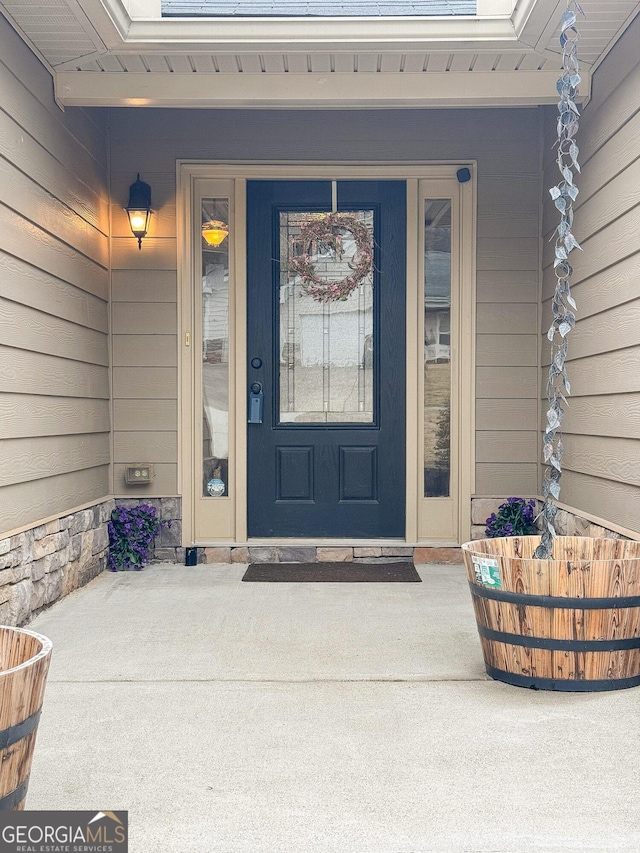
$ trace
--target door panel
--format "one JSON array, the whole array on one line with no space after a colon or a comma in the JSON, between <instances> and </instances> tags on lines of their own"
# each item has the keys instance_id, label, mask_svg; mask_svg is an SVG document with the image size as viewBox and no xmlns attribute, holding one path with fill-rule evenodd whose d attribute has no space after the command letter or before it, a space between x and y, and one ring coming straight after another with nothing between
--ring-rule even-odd
<instances>
[{"instance_id":1,"label":"door panel","mask_svg":"<svg viewBox=\"0 0 640 853\"><path fill-rule=\"evenodd\" d=\"M347 297L327 302L315 300L289 266L288 257L309 254L316 273L336 282L350 275L358 259L351 233L345 232L336 247L318 241L306 248L295 242L301 227L318 213L331 211L331 181L254 181L248 183L247 213L248 265L248 389L252 384L264 394L261 423L248 423L248 529L250 537L403 537L405 533L405 314L406 198L404 181L347 181L338 183L338 211L355 217L373 233L373 270Z\"/></svg>"}]
</instances>

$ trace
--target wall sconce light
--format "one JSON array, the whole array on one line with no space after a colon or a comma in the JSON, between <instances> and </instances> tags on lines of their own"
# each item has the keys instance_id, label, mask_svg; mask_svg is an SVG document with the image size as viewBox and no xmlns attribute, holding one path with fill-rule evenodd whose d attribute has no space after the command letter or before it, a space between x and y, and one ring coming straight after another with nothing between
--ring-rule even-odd
<instances>
[{"instance_id":1,"label":"wall sconce light","mask_svg":"<svg viewBox=\"0 0 640 853\"><path fill-rule=\"evenodd\" d=\"M229 234L228 226L224 222L217 220L210 220L202 224L202 235L207 244L216 247L220 245Z\"/></svg>"},{"instance_id":2,"label":"wall sconce light","mask_svg":"<svg viewBox=\"0 0 640 853\"><path fill-rule=\"evenodd\" d=\"M140 180L140 176L138 172L136 181L129 187L129 201L126 208L132 233L138 240L138 246L140 251L142 239L147 234L150 216L152 212L151 207L151 187L146 183Z\"/></svg>"}]
</instances>

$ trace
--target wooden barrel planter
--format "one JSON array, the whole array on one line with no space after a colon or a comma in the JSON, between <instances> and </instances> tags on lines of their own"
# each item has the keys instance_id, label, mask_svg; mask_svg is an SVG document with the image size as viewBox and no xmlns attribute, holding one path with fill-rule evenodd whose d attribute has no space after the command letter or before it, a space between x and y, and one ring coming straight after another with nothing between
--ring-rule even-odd
<instances>
[{"instance_id":1,"label":"wooden barrel planter","mask_svg":"<svg viewBox=\"0 0 640 853\"><path fill-rule=\"evenodd\" d=\"M554 541L553 559L535 559L532 554L540 541L539 536L488 538L462 545L487 672L492 678L517 686L556 691L598 691L622 689L640 685L640 541L558 536Z\"/></svg>"},{"instance_id":2,"label":"wooden barrel planter","mask_svg":"<svg viewBox=\"0 0 640 853\"><path fill-rule=\"evenodd\" d=\"M53 643L47 638L31 631L10 627L0 627L0 810L24 810L34 748Z\"/></svg>"}]
</instances>

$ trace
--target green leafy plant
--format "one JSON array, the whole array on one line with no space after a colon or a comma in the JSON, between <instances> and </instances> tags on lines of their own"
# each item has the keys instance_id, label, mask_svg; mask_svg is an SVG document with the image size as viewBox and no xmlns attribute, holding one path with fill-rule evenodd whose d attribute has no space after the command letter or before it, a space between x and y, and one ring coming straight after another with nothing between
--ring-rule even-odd
<instances>
[{"instance_id":1,"label":"green leafy plant","mask_svg":"<svg viewBox=\"0 0 640 853\"><path fill-rule=\"evenodd\" d=\"M108 565L111 571L116 571L128 569L140 570L149 560L150 550L155 539L164 527L171 527L171 521L158 519L156 507L146 504L141 504L133 508L116 506L112 513L108 526L109 544Z\"/></svg>"},{"instance_id":2,"label":"green leafy plant","mask_svg":"<svg viewBox=\"0 0 640 853\"><path fill-rule=\"evenodd\" d=\"M486 520L486 526L485 535L490 538L510 536L536 535L538 531L535 525L535 512L536 502L532 499L528 500L518 497L510 497L506 502L500 505L497 513L492 513Z\"/></svg>"}]
</instances>

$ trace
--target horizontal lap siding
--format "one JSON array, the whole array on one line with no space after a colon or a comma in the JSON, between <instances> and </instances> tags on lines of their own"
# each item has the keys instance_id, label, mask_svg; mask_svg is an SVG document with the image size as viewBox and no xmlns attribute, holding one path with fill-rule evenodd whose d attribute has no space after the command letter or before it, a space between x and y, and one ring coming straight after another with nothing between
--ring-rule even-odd
<instances>
[{"instance_id":1,"label":"horizontal lap siding","mask_svg":"<svg viewBox=\"0 0 640 853\"><path fill-rule=\"evenodd\" d=\"M124 484L124 465L134 462L155 462L157 480L145 494L165 494L177 489L176 464L178 455L174 369L177 365L177 336L173 322L177 312L176 270L177 266L175 179L176 159L315 162L478 161L478 311L477 492L483 494L535 494L537 481L536 428L539 419L538 382L539 198L539 114L538 110L356 111L241 111L117 109L111 111L112 173L115 494L140 494ZM152 186L154 211L149 234L138 252L121 207L137 171ZM142 448L148 451L144 459L132 458Z\"/></svg>"},{"instance_id":2,"label":"horizontal lap siding","mask_svg":"<svg viewBox=\"0 0 640 853\"><path fill-rule=\"evenodd\" d=\"M505 137L500 146L505 156L504 165L497 163L485 177L479 165L478 202L477 339L476 402L476 495L530 495L536 493L538 472L536 427L538 414L537 389L538 354L539 248L539 198L540 192L538 115L513 111L509 117L527 136L516 141ZM517 165L509 159L515 152L521 160Z\"/></svg>"},{"instance_id":3,"label":"horizontal lap siding","mask_svg":"<svg viewBox=\"0 0 640 853\"><path fill-rule=\"evenodd\" d=\"M0 233L0 535L105 496L109 493L110 441L108 315L108 198L106 188L106 131L99 112L90 117L84 110L70 109L63 113L52 100L52 78L4 20L0 18Z\"/></svg>"},{"instance_id":4,"label":"horizontal lap siding","mask_svg":"<svg viewBox=\"0 0 640 853\"><path fill-rule=\"evenodd\" d=\"M640 65L637 51L640 29L640 19L632 25L593 77L593 98L584 111L578 140L582 170L576 181L580 190L575 213L575 233L584 251L571 253L575 269L572 287L577 304L578 324L569 339L568 370L573 393L563 422L565 450L561 501L582 511L640 533L640 111ZM546 333L551 316L551 301L555 284L552 264L553 246L549 241L558 220L554 206L548 198L544 202L545 251L544 256L542 334ZM545 186L556 184L558 174L551 145L555 130L555 114L547 110L545 132L546 143ZM548 346L542 349L545 372L549 361Z\"/></svg>"},{"instance_id":5,"label":"horizontal lap siding","mask_svg":"<svg viewBox=\"0 0 640 853\"><path fill-rule=\"evenodd\" d=\"M114 242L112 282L112 330L114 421L114 494L174 495L178 492L177 473L178 444L177 433L177 285L175 243L175 213L171 216L173 234L164 237L150 236L139 251L134 240L125 236L122 211L113 210L114 236ZM127 487L125 481L126 466L147 462L154 466L155 478L149 487ZM152 185L154 212L152 227L165 228L162 196L157 194L154 179L145 172L142 177ZM175 201L172 196L170 205L175 212ZM169 256L168 270L166 261L158 261ZM126 197L125 182L120 183Z\"/></svg>"}]
</instances>

